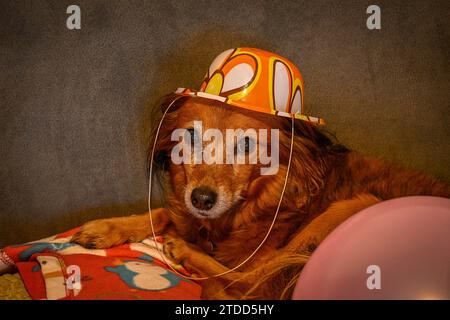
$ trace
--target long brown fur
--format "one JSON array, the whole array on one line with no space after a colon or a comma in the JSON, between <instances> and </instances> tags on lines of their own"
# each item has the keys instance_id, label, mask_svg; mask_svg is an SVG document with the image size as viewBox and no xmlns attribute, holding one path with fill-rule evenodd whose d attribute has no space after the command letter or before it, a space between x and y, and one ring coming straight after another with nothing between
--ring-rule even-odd
<instances>
[{"instance_id":1,"label":"long brown fur","mask_svg":"<svg viewBox=\"0 0 450 320\"><path fill-rule=\"evenodd\" d=\"M287 163L280 163L278 174L271 176L259 176L260 165L240 165L236 167L228 165L174 165L168 157L175 142L170 141L171 132L177 128L184 128L194 120L202 120L205 127L218 128L276 128L280 129L280 162L286 161L289 155L291 120L235 109L217 102L197 98L178 100L167 114L156 144L155 158L161 178L165 178L166 208L152 210L156 232L167 236L164 252L200 276L209 276L224 272L237 265L251 254L263 239L271 223L279 200L287 169ZM200 282L203 289L203 299L282 299L289 298L298 277L311 252L332 230L349 217L363 209L380 201L409 195L429 195L450 197L450 187L446 184L423 174L404 170L392 165L368 158L335 143L317 127L308 123L296 120L293 154L288 183L276 223L266 242L253 258L237 270L224 276ZM142 240L150 235L149 218L147 214L136 216L97 220L86 223L74 237L73 241L90 248L105 248L126 242ZM226 212L216 219L199 219L190 214L185 203L185 193L188 186L206 184L222 190L225 195L231 196L234 192L239 192ZM173 97L168 97L167 101L172 101Z\"/></svg>"}]
</instances>

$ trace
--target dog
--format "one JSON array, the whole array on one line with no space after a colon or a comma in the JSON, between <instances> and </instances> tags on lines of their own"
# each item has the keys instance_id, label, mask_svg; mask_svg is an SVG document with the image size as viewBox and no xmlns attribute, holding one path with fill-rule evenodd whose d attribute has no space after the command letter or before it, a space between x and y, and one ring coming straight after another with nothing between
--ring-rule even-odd
<instances>
[{"instance_id":1,"label":"dog","mask_svg":"<svg viewBox=\"0 0 450 320\"><path fill-rule=\"evenodd\" d=\"M279 202L288 169L292 119L232 108L218 101L184 97L176 101L167 113L156 140L154 157L159 179L162 183L166 202L164 208L153 209L152 214L155 233L165 237L164 252L198 276L207 277L226 272L239 264L253 253L264 238L271 224ZM289 299L298 277L310 254L330 232L349 217L365 208L384 200L405 196L422 195L450 197L450 187L445 183L420 173L405 170L378 160L368 158L339 144L318 126L296 119L294 125L293 151L287 184L276 221L264 245L244 264L236 270L223 276L201 281L203 299ZM261 164L174 164L169 157L176 142L171 139L172 132L179 127L192 132L192 122L200 120L205 128L216 128L223 132L229 128L279 129L279 158L281 159L277 173L272 175L260 175ZM142 215L96 220L83 225L72 241L89 248L106 248L128 242L140 241L151 235L149 216L147 212ZM161 107L165 110L174 97L169 95Z\"/></svg>"}]
</instances>

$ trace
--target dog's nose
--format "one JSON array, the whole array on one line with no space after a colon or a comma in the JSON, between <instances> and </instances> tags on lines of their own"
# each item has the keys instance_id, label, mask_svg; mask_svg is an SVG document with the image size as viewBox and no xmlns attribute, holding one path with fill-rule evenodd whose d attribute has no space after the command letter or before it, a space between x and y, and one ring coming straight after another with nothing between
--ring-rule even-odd
<instances>
[{"instance_id":1,"label":"dog's nose","mask_svg":"<svg viewBox=\"0 0 450 320\"><path fill-rule=\"evenodd\" d=\"M192 192L191 197L191 201L194 207L201 210L209 210L213 207L216 202L217 198L217 193L216 193L208 187L203 186L201 187L195 188Z\"/></svg>"}]
</instances>

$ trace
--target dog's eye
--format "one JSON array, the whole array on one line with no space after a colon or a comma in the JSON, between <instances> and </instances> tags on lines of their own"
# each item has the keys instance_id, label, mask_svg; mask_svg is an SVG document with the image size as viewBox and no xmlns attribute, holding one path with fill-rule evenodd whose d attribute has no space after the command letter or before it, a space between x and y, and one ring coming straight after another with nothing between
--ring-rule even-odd
<instances>
[{"instance_id":1,"label":"dog's eye","mask_svg":"<svg viewBox=\"0 0 450 320\"><path fill-rule=\"evenodd\" d=\"M253 151L255 146L255 144L253 140L248 137L244 137L244 138L238 141L237 146L237 151L240 153L248 153Z\"/></svg>"}]
</instances>

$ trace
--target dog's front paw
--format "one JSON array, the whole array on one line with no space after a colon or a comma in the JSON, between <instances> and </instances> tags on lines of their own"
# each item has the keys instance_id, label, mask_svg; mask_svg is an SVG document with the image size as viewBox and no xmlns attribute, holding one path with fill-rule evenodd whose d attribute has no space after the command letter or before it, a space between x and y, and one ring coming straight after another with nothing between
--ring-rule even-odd
<instances>
[{"instance_id":1,"label":"dog's front paw","mask_svg":"<svg viewBox=\"0 0 450 320\"><path fill-rule=\"evenodd\" d=\"M121 225L112 219L102 219L91 221L83 225L77 233L72 237L71 241L79 244L86 248L91 249L102 249L109 248L113 246L122 244L130 240L124 234L121 230Z\"/></svg>"},{"instance_id":2,"label":"dog's front paw","mask_svg":"<svg viewBox=\"0 0 450 320\"><path fill-rule=\"evenodd\" d=\"M188 257L191 250L188 244L182 239L169 236L165 236L164 239L163 251L166 256L176 263L183 264L183 261Z\"/></svg>"}]
</instances>

